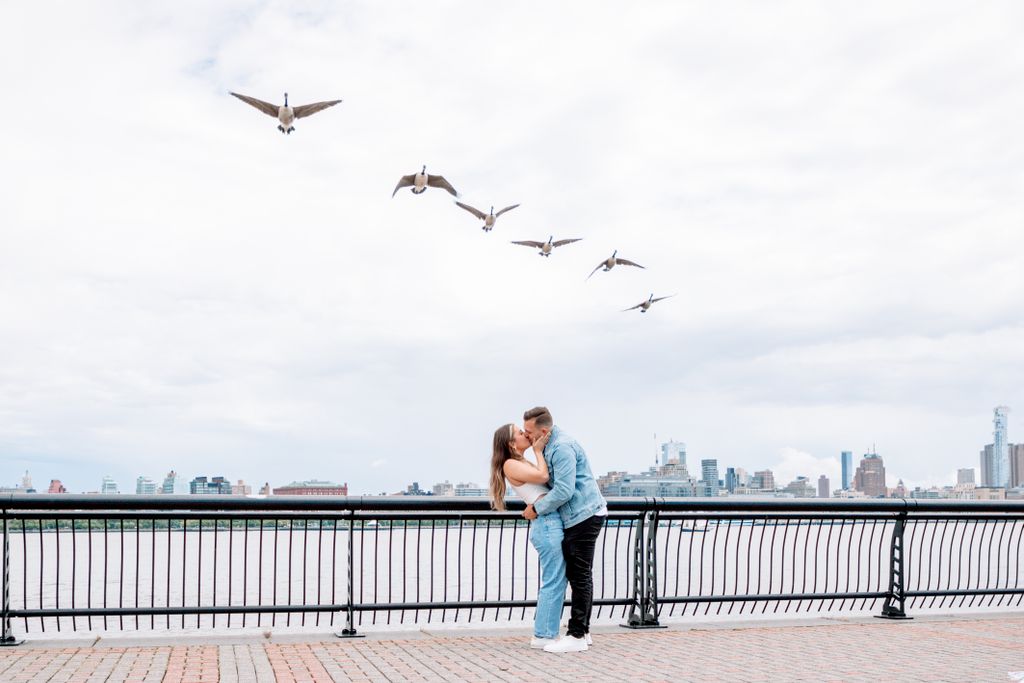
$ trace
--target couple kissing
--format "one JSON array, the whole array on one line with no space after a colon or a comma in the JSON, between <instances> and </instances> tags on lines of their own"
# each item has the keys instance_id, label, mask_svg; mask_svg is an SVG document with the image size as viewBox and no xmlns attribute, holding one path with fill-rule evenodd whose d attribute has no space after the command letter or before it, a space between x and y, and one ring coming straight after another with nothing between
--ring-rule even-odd
<instances>
[{"instance_id":1,"label":"couple kissing","mask_svg":"<svg viewBox=\"0 0 1024 683\"><path fill-rule=\"evenodd\" d=\"M607 506L594 478L586 454L580 444L554 424L550 411L543 406L525 411L522 428L511 423L498 428L494 434L490 481L490 496L494 509L505 510L506 481L526 504L523 516L531 521L530 540L540 558L541 574L531 647L555 653L582 652L592 645L590 622L593 600L593 565L596 543L607 515ZM565 636L559 639L559 628L567 584L572 587L570 616ZM526 457L526 450L533 450L533 462Z\"/></svg>"}]
</instances>

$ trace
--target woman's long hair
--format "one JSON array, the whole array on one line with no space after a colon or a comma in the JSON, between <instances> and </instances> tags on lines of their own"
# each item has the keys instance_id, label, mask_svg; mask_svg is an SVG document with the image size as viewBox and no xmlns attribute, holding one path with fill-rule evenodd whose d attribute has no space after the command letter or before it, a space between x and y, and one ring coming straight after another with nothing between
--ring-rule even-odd
<instances>
[{"instance_id":1,"label":"woman's long hair","mask_svg":"<svg viewBox=\"0 0 1024 683\"><path fill-rule=\"evenodd\" d=\"M491 465L490 488L490 494L492 506L495 510L505 511L506 480L504 472L504 465L507 459L521 457L514 450L513 445L515 430L515 425L510 423L498 428L494 434Z\"/></svg>"}]
</instances>

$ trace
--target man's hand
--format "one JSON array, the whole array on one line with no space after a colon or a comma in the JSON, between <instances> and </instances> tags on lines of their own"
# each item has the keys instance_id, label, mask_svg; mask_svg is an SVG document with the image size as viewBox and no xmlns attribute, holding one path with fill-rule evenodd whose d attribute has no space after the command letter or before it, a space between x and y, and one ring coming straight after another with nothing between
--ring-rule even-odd
<instances>
[{"instance_id":1,"label":"man's hand","mask_svg":"<svg viewBox=\"0 0 1024 683\"><path fill-rule=\"evenodd\" d=\"M538 456L542 456L545 448L550 438L550 432L542 432L531 444L533 450Z\"/></svg>"},{"instance_id":2,"label":"man's hand","mask_svg":"<svg viewBox=\"0 0 1024 683\"><path fill-rule=\"evenodd\" d=\"M537 514L532 504L527 505L522 515L525 518L529 520L533 520L537 518Z\"/></svg>"}]
</instances>

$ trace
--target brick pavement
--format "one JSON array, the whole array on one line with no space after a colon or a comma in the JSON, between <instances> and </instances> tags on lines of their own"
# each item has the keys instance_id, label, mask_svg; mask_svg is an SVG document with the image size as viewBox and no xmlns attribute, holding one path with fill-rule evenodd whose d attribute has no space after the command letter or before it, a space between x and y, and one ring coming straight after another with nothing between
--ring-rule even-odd
<instances>
[{"instance_id":1,"label":"brick pavement","mask_svg":"<svg viewBox=\"0 0 1024 683\"><path fill-rule=\"evenodd\" d=\"M205 683L435 681L700 681L1024 681L1024 614L982 618L928 619L900 622L874 620L820 621L810 625L745 624L680 626L654 631L609 630L595 634L595 648L581 655L553 655L528 649L526 635L437 633L396 634L349 640L252 640L229 644L65 647L53 640L0 649L0 683Z\"/></svg>"}]
</instances>

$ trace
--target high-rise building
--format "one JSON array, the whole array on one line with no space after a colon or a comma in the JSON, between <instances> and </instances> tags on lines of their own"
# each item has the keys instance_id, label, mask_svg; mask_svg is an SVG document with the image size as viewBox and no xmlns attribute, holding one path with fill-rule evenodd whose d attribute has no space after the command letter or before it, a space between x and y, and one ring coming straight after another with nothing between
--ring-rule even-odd
<instances>
[{"instance_id":1,"label":"high-rise building","mask_svg":"<svg viewBox=\"0 0 1024 683\"><path fill-rule=\"evenodd\" d=\"M1024 486L1024 444L1009 444L1009 467L1010 475L1009 488Z\"/></svg>"},{"instance_id":2,"label":"high-rise building","mask_svg":"<svg viewBox=\"0 0 1024 683\"><path fill-rule=\"evenodd\" d=\"M829 498L831 494L830 487L830 479L824 474L819 476L818 485L818 498Z\"/></svg>"},{"instance_id":3,"label":"high-rise building","mask_svg":"<svg viewBox=\"0 0 1024 683\"><path fill-rule=\"evenodd\" d=\"M265 482L265 484L261 487L259 491L259 495L264 496L268 496L272 495L272 490L270 486L269 487L269 482Z\"/></svg>"},{"instance_id":4,"label":"high-rise building","mask_svg":"<svg viewBox=\"0 0 1024 683\"><path fill-rule=\"evenodd\" d=\"M726 469L725 480L725 487L728 493L734 493L738 485L738 479L736 473L736 468L729 467Z\"/></svg>"},{"instance_id":5,"label":"high-rise building","mask_svg":"<svg viewBox=\"0 0 1024 683\"><path fill-rule=\"evenodd\" d=\"M172 470L165 477L159 490L160 494L183 494L187 492L184 482L178 473Z\"/></svg>"},{"instance_id":6,"label":"high-rise building","mask_svg":"<svg viewBox=\"0 0 1024 683\"><path fill-rule=\"evenodd\" d=\"M718 495L719 487L719 479L717 459L701 459L702 475L702 479L704 483L704 490L703 495L710 497L714 497Z\"/></svg>"},{"instance_id":7,"label":"high-rise building","mask_svg":"<svg viewBox=\"0 0 1024 683\"><path fill-rule=\"evenodd\" d=\"M686 444L682 442L677 442L673 440L669 440L661 445L662 454L661 463L663 466L673 464L686 465Z\"/></svg>"},{"instance_id":8,"label":"high-rise building","mask_svg":"<svg viewBox=\"0 0 1024 683\"><path fill-rule=\"evenodd\" d=\"M62 494L67 493L67 490L59 479L52 479L48 491L49 494Z\"/></svg>"},{"instance_id":9,"label":"high-rise building","mask_svg":"<svg viewBox=\"0 0 1024 683\"><path fill-rule=\"evenodd\" d=\"M252 491L252 487L244 482L244 480L239 479L236 484L232 486L232 495L236 495L247 496L251 495Z\"/></svg>"},{"instance_id":10,"label":"high-rise building","mask_svg":"<svg viewBox=\"0 0 1024 683\"><path fill-rule=\"evenodd\" d=\"M207 494L216 495L230 495L232 492L232 487L230 481L226 478L222 476L217 476L210 478L206 476L197 476L189 483L189 490L190 494L199 495Z\"/></svg>"},{"instance_id":11,"label":"high-rise building","mask_svg":"<svg viewBox=\"0 0 1024 683\"><path fill-rule=\"evenodd\" d=\"M485 497L489 495L489 490L474 483L460 483L455 486L454 492L455 496L478 497Z\"/></svg>"},{"instance_id":12,"label":"high-rise building","mask_svg":"<svg viewBox=\"0 0 1024 683\"><path fill-rule=\"evenodd\" d=\"M750 487L750 476L748 472L743 468L736 468L735 472L736 482L737 487Z\"/></svg>"},{"instance_id":13,"label":"high-rise building","mask_svg":"<svg viewBox=\"0 0 1024 683\"><path fill-rule=\"evenodd\" d=\"M993 426L993 452L990 470L992 476L993 486L1002 487L1009 487L1010 477L1009 453L1007 435L1007 424L1009 408L1005 406L999 406L994 409Z\"/></svg>"},{"instance_id":14,"label":"high-rise building","mask_svg":"<svg viewBox=\"0 0 1024 683\"><path fill-rule=\"evenodd\" d=\"M34 493L35 491L33 486L32 479L27 469L22 479L22 484L21 488L28 493Z\"/></svg>"},{"instance_id":15,"label":"high-rise building","mask_svg":"<svg viewBox=\"0 0 1024 683\"><path fill-rule=\"evenodd\" d=\"M815 493L814 487L808 478L804 476L797 476L795 479L783 488L783 492L799 498L814 497Z\"/></svg>"},{"instance_id":16,"label":"high-rise building","mask_svg":"<svg viewBox=\"0 0 1024 683\"><path fill-rule=\"evenodd\" d=\"M993 478L992 465L994 449L992 444L986 444L980 452L980 478L981 486L985 487L989 487L993 486Z\"/></svg>"},{"instance_id":17,"label":"high-rise building","mask_svg":"<svg viewBox=\"0 0 1024 683\"><path fill-rule=\"evenodd\" d=\"M850 490L852 479L854 473L853 462L853 455L851 451L841 451L841 480L842 490Z\"/></svg>"},{"instance_id":18,"label":"high-rise building","mask_svg":"<svg viewBox=\"0 0 1024 683\"><path fill-rule=\"evenodd\" d=\"M882 458L873 452L865 454L855 473L854 480L854 488L865 493L869 497L884 497L887 493L885 470Z\"/></svg>"},{"instance_id":19,"label":"high-rise building","mask_svg":"<svg viewBox=\"0 0 1024 683\"><path fill-rule=\"evenodd\" d=\"M756 471L751 482L751 488L768 492L774 492L776 489L774 475L771 470L764 470L762 471Z\"/></svg>"},{"instance_id":20,"label":"high-rise building","mask_svg":"<svg viewBox=\"0 0 1024 683\"><path fill-rule=\"evenodd\" d=\"M975 484L975 472L974 468L960 468L957 472L957 485L966 484Z\"/></svg>"},{"instance_id":21,"label":"high-rise building","mask_svg":"<svg viewBox=\"0 0 1024 683\"><path fill-rule=\"evenodd\" d=\"M148 477L142 476L137 477L136 490L136 495L152 495L156 493L157 487L156 483Z\"/></svg>"},{"instance_id":22,"label":"high-rise building","mask_svg":"<svg viewBox=\"0 0 1024 683\"><path fill-rule=\"evenodd\" d=\"M105 494L118 494L119 492L118 486L114 480L109 476L103 476L100 493Z\"/></svg>"}]
</instances>

